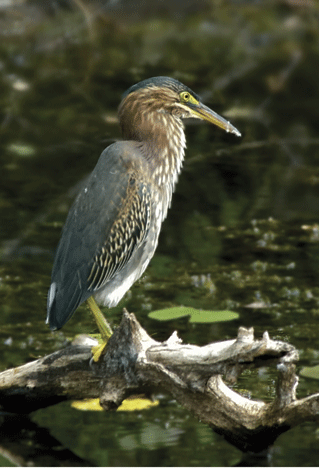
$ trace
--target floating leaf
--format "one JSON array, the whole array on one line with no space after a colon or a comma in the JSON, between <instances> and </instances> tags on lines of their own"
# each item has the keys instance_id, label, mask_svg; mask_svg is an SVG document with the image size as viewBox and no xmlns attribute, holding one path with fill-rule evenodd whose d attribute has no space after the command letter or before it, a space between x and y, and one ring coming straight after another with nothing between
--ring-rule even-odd
<instances>
[{"instance_id":1,"label":"floating leaf","mask_svg":"<svg viewBox=\"0 0 319 469\"><path fill-rule=\"evenodd\" d=\"M301 370L300 375L305 377L319 380L319 365L312 367L305 367Z\"/></svg>"},{"instance_id":2,"label":"floating leaf","mask_svg":"<svg viewBox=\"0 0 319 469\"><path fill-rule=\"evenodd\" d=\"M238 318L240 314L230 311L215 311L195 310L194 308L194 311L191 316L190 318L190 322L193 323L210 323L217 322L230 321Z\"/></svg>"},{"instance_id":3,"label":"floating leaf","mask_svg":"<svg viewBox=\"0 0 319 469\"><path fill-rule=\"evenodd\" d=\"M186 316L190 316L190 322L195 323L209 323L227 321L239 318L239 314L231 311L212 311L200 310L190 307L182 307L175 307L159 310L149 313L149 317L156 320L161 321L167 321L181 318Z\"/></svg>"},{"instance_id":4,"label":"floating leaf","mask_svg":"<svg viewBox=\"0 0 319 469\"><path fill-rule=\"evenodd\" d=\"M117 411L138 411L148 409L152 407L160 405L158 400L152 401L148 399L144 398L136 398L134 399L125 399L122 403L118 408Z\"/></svg>"},{"instance_id":5,"label":"floating leaf","mask_svg":"<svg viewBox=\"0 0 319 469\"><path fill-rule=\"evenodd\" d=\"M86 399L78 401L73 401L71 404L72 407L78 410L85 411L101 411L104 409L100 406L99 399L97 398L95 399Z\"/></svg>"},{"instance_id":6,"label":"floating leaf","mask_svg":"<svg viewBox=\"0 0 319 469\"><path fill-rule=\"evenodd\" d=\"M117 411L122 411L126 412L135 411L139 411L147 409L159 405L159 400L152 401L148 399L142 398L134 398L132 399L125 399L122 403L118 408ZM86 399L79 401L73 401L71 404L72 407L78 410L85 411L104 411L100 404L98 398L94 399Z\"/></svg>"}]
</instances>

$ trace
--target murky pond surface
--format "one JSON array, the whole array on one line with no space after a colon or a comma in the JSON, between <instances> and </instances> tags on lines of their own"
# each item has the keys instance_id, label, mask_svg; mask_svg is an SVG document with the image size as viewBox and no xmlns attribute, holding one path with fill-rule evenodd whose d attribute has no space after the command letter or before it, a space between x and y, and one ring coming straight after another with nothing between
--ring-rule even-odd
<instances>
[{"instance_id":1,"label":"murky pond surface","mask_svg":"<svg viewBox=\"0 0 319 469\"><path fill-rule=\"evenodd\" d=\"M163 226L157 252L145 274L117 306L107 313L112 325L119 323L123 306L135 313L150 335L163 341L176 329L183 341L200 345L235 337L239 326L254 327L257 337L267 330L271 337L292 343L300 352L299 368L319 363L319 123L318 102L319 32L317 3L302 7L292 2L244 2L211 5L195 2L189 10L177 3L133 14L129 7L99 10L97 5L78 2L83 8L61 5L43 10L36 4L0 10L1 31L0 60L0 224L0 336L1 370L22 364L58 349L78 333L95 332L93 321L83 305L61 331L52 334L44 323L47 295L54 253L67 211L84 178L93 168L103 148L121 136L115 114L123 92L139 79L159 75L171 75L193 88L211 108L228 118L243 134L242 140L209 126L190 123L187 127L188 150L169 216ZM30 422L23 422L27 445L40 445L38 432L50 447L57 445L70 452L61 457L60 464L127 466L232 466L243 460L243 454L194 418L167 395L157 395L161 405L143 412L127 413L79 412L65 403L33 413ZM252 462L256 465L318 466L319 433L316 425L307 423L280 436L265 459ZM162 323L147 318L150 311L176 305L218 310L228 309L239 313L239 320L209 325L189 323L188 318ZM274 397L276 371L264 369L244 374L235 386L242 394L267 401ZM298 398L318 391L318 381L300 378ZM14 454L9 437L2 435L7 453ZM47 453L46 465L58 465L55 454ZM0 464L7 465L8 459L2 458Z\"/></svg>"}]
</instances>

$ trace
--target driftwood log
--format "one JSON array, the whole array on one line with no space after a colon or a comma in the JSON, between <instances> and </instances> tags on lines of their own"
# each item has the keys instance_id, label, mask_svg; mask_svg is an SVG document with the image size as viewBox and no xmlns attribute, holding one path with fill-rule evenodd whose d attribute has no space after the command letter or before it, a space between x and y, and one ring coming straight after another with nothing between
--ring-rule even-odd
<instances>
[{"instance_id":1,"label":"driftwood log","mask_svg":"<svg viewBox=\"0 0 319 469\"><path fill-rule=\"evenodd\" d=\"M292 427L309 420L319 422L319 393L303 399L296 399L297 379L294 362L298 360L298 353L292 345L270 339L266 331L261 340L256 340L252 329L239 328L237 339L201 346L183 344L175 332L166 342L157 342L150 337L137 321L135 316L124 311L121 324L115 331L98 363L93 362L91 348L95 343L91 338L89 343L74 343L64 349L22 366L0 373L0 410L10 412L25 413L69 399L100 398L100 403L105 410L116 409L124 399L137 392L149 392L159 387L163 388L188 410L242 451L260 452L268 448L280 434ZM278 374L276 398L271 402L266 403L245 398L229 387L245 369L255 367L276 365Z\"/></svg>"}]
</instances>

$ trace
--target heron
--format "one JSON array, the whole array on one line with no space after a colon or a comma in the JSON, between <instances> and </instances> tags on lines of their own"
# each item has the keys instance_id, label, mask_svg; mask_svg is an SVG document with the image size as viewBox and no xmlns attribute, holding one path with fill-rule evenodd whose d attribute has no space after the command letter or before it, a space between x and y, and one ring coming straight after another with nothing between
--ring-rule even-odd
<instances>
[{"instance_id":1,"label":"heron","mask_svg":"<svg viewBox=\"0 0 319 469\"><path fill-rule=\"evenodd\" d=\"M239 137L240 133L232 124L206 106L192 90L176 79L160 76L144 80L130 87L123 95L118 114L123 140L115 142L105 149L69 211L55 255L47 301L47 322L52 330L60 329L71 317L79 306L86 301L94 316L103 340L107 341L113 332L97 304L111 308L117 305L128 290L142 275L153 256L157 246L161 227L172 201L172 197L183 163L186 146L184 120L191 118L201 119Z\"/></svg>"}]
</instances>

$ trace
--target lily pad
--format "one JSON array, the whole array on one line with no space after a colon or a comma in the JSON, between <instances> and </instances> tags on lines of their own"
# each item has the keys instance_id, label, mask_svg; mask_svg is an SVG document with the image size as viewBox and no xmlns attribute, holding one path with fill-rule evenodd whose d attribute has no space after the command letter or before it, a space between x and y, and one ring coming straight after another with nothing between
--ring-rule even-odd
<instances>
[{"instance_id":1,"label":"lily pad","mask_svg":"<svg viewBox=\"0 0 319 469\"><path fill-rule=\"evenodd\" d=\"M240 314L230 311L214 311L200 310L190 307L182 307L175 307L159 310L149 313L149 317L156 320L161 321L167 321L181 318L186 316L190 316L190 323L212 323L217 322L230 321L238 318Z\"/></svg>"},{"instance_id":2,"label":"lily pad","mask_svg":"<svg viewBox=\"0 0 319 469\"><path fill-rule=\"evenodd\" d=\"M75 408L75 409L83 411L101 411L104 409L100 406L99 399L98 398L94 399L87 399L76 401L71 402L71 407Z\"/></svg>"},{"instance_id":3,"label":"lily pad","mask_svg":"<svg viewBox=\"0 0 319 469\"><path fill-rule=\"evenodd\" d=\"M136 398L132 399L125 399L122 403L118 408L117 411L122 411L126 412L135 411L139 411L151 408L159 405L159 401L157 400L151 401L150 399L142 398Z\"/></svg>"},{"instance_id":4,"label":"lily pad","mask_svg":"<svg viewBox=\"0 0 319 469\"><path fill-rule=\"evenodd\" d=\"M139 411L160 405L158 400L152 401L148 399L144 398L134 398L132 399L125 399L122 403L118 408L117 411L122 411L126 412ZM98 398L95 399L86 399L79 401L73 401L71 405L72 407L82 411L104 411L100 404Z\"/></svg>"},{"instance_id":5,"label":"lily pad","mask_svg":"<svg viewBox=\"0 0 319 469\"><path fill-rule=\"evenodd\" d=\"M319 365L311 367L305 367L300 371L300 375L307 378L310 378L319 380Z\"/></svg>"}]
</instances>

